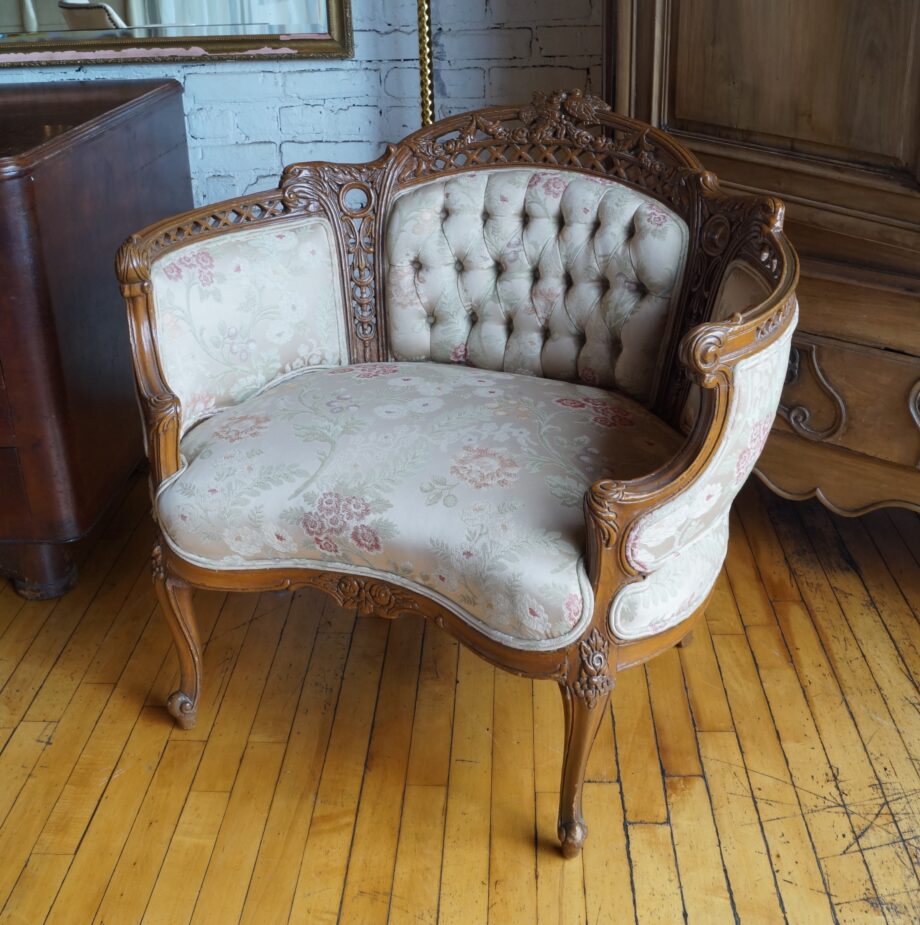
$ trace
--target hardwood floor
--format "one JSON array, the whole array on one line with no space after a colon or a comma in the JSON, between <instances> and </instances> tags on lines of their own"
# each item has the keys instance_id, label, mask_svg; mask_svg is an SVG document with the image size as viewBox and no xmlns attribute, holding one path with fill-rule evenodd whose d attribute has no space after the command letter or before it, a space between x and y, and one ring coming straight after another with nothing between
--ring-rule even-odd
<instances>
[{"instance_id":1,"label":"hardwood floor","mask_svg":"<svg viewBox=\"0 0 920 925\"><path fill-rule=\"evenodd\" d=\"M187 733L173 727L162 705L177 676L168 631L155 606L147 565L152 532L140 479L83 556L80 585L60 601L26 604L0 584L0 923L115 925L378 923L656 923L909 923L920 919L920 517L895 510L852 521L833 517L816 504L787 504L749 483L735 508L729 558L706 618L689 645L622 674L591 759L585 798L591 833L582 858L565 863L556 849L555 819L562 739L562 706L555 686L497 672L431 625L359 618L312 593L197 597L206 638L206 694L197 728Z\"/></svg>"}]
</instances>

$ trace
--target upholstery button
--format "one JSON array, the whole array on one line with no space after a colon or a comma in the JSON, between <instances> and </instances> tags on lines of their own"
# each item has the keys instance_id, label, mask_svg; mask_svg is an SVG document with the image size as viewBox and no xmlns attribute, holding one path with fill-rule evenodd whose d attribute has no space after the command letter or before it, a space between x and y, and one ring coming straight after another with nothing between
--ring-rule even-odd
<instances>
[{"instance_id":1,"label":"upholstery button","mask_svg":"<svg viewBox=\"0 0 920 925\"><path fill-rule=\"evenodd\" d=\"M418 272L422 267L421 261L416 256L411 262L411 266Z\"/></svg>"},{"instance_id":2,"label":"upholstery button","mask_svg":"<svg viewBox=\"0 0 920 925\"><path fill-rule=\"evenodd\" d=\"M484 210L481 214L481 218L483 222L488 221L490 217L490 214L486 211Z\"/></svg>"},{"instance_id":3,"label":"upholstery button","mask_svg":"<svg viewBox=\"0 0 920 925\"><path fill-rule=\"evenodd\" d=\"M454 266L457 273L461 272L465 269L462 261L459 258L455 260Z\"/></svg>"},{"instance_id":4,"label":"upholstery button","mask_svg":"<svg viewBox=\"0 0 920 925\"><path fill-rule=\"evenodd\" d=\"M538 266L534 266L532 272L532 276L535 283L539 281L541 277L540 275L540 271Z\"/></svg>"},{"instance_id":5,"label":"upholstery button","mask_svg":"<svg viewBox=\"0 0 920 925\"><path fill-rule=\"evenodd\" d=\"M478 313L475 311L471 311L470 314L470 318L472 323L475 324L478 322Z\"/></svg>"},{"instance_id":6,"label":"upholstery button","mask_svg":"<svg viewBox=\"0 0 920 925\"><path fill-rule=\"evenodd\" d=\"M435 316L431 315L426 315L426 323L428 327L433 327L436 322Z\"/></svg>"},{"instance_id":7,"label":"upholstery button","mask_svg":"<svg viewBox=\"0 0 920 925\"><path fill-rule=\"evenodd\" d=\"M566 271L563 278L564 280L564 284L566 288L571 288L573 285L573 279L570 273Z\"/></svg>"},{"instance_id":8,"label":"upholstery button","mask_svg":"<svg viewBox=\"0 0 920 925\"><path fill-rule=\"evenodd\" d=\"M442 209L440 213L440 218L442 222L449 216L449 213L447 209Z\"/></svg>"}]
</instances>

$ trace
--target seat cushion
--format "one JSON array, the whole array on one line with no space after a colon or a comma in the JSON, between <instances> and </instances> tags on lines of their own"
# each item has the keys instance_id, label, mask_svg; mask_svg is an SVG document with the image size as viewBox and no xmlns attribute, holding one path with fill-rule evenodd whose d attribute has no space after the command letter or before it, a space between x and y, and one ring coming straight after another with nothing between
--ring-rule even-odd
<instances>
[{"instance_id":1,"label":"seat cushion","mask_svg":"<svg viewBox=\"0 0 920 925\"><path fill-rule=\"evenodd\" d=\"M395 363L302 370L198 424L181 441L186 466L160 487L155 510L167 541L183 559L214 569L309 567L376 576L428 595L491 637L521 648L552 648L575 634L590 617L593 603L583 561L586 544L582 496L599 477L631 478L652 470L678 451L680 436L631 399L584 385L434 363Z\"/></svg>"}]
</instances>

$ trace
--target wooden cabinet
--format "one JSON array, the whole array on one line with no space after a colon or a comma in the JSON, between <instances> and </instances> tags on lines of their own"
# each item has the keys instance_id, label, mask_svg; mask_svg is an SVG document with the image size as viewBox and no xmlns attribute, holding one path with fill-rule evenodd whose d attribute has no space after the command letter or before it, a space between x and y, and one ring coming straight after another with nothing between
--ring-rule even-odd
<instances>
[{"instance_id":1,"label":"wooden cabinet","mask_svg":"<svg viewBox=\"0 0 920 925\"><path fill-rule=\"evenodd\" d=\"M800 321L780 414L757 471L778 492L793 499L817 496L832 509L853 515L887 503L920 508L920 2L906 0L610 0L609 90L616 109L666 128L687 145L729 186L778 194L787 202L786 228L801 257Z\"/></svg>"},{"instance_id":2,"label":"wooden cabinet","mask_svg":"<svg viewBox=\"0 0 920 925\"><path fill-rule=\"evenodd\" d=\"M0 87L0 462L0 571L12 575L19 592L41 598L62 593L74 580L69 544L88 533L144 454L134 393L126 318L114 271L115 250L130 233L161 217L191 208L192 200L180 84L162 81L27 84Z\"/></svg>"}]
</instances>

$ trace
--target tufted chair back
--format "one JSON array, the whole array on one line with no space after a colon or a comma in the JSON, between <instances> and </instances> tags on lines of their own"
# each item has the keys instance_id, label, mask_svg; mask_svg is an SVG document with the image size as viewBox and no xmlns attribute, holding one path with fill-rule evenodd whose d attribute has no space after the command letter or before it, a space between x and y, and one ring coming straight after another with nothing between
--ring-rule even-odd
<instances>
[{"instance_id":1,"label":"tufted chair back","mask_svg":"<svg viewBox=\"0 0 920 925\"><path fill-rule=\"evenodd\" d=\"M521 373L615 388L648 402L670 311L679 295L688 251L689 231L683 219L657 199L613 179L578 172L540 168L496 167L454 173L405 188L394 197L386 222L384 272L389 346L393 359L462 363L484 369Z\"/></svg>"}]
</instances>

